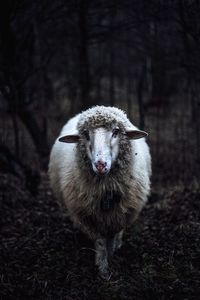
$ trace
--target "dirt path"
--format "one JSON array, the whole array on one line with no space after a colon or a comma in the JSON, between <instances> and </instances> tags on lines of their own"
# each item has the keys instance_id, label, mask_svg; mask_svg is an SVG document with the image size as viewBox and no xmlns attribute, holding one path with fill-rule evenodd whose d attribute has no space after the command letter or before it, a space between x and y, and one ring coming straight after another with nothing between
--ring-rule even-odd
<instances>
[{"instance_id":1,"label":"dirt path","mask_svg":"<svg viewBox=\"0 0 200 300\"><path fill-rule=\"evenodd\" d=\"M126 233L123 246L116 254L113 260L113 266L114 274L110 282L105 282L98 278L93 262L94 258L93 244L72 227L71 223L53 198L51 193L46 175L42 175L42 181L37 197L31 196L24 187L20 179L15 177L0 174L0 221L1 225L0 236L0 299L60 299L81 300L100 299L104 300L117 299L143 299L195 299L199 299L200 289L200 191L196 189L175 188L168 192L154 192L134 227Z\"/></svg>"}]
</instances>

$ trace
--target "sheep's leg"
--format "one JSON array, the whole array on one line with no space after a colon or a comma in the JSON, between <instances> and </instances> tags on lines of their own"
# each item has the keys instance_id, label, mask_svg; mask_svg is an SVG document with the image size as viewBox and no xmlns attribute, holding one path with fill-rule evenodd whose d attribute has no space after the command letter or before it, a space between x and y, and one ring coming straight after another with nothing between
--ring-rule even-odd
<instances>
[{"instance_id":1,"label":"sheep's leg","mask_svg":"<svg viewBox=\"0 0 200 300\"><path fill-rule=\"evenodd\" d=\"M115 234L116 235L112 238L108 238L107 240L107 244L108 258L109 260L112 257L115 251L116 250L120 248L122 244L123 231L122 229L119 233Z\"/></svg>"},{"instance_id":2,"label":"sheep's leg","mask_svg":"<svg viewBox=\"0 0 200 300\"><path fill-rule=\"evenodd\" d=\"M112 239L108 239L107 241L107 245L109 256L111 257L115 251L121 247L122 245L123 230L122 229L119 233L115 234L115 235Z\"/></svg>"},{"instance_id":3,"label":"sheep's leg","mask_svg":"<svg viewBox=\"0 0 200 300\"><path fill-rule=\"evenodd\" d=\"M95 262L98 267L99 270L102 277L108 280L110 279L111 275L109 268L109 261L113 255L113 254L115 250L120 248L122 244L123 230L120 231L120 232L114 235L114 237L105 239L106 238L100 238L95 241L95 247L96 251Z\"/></svg>"},{"instance_id":4,"label":"sheep's leg","mask_svg":"<svg viewBox=\"0 0 200 300\"><path fill-rule=\"evenodd\" d=\"M95 243L96 253L95 262L98 267L98 268L100 272L101 277L102 277L105 279L109 280L111 275L109 271L108 260L108 255L106 239L100 238L98 239L97 239Z\"/></svg>"},{"instance_id":5,"label":"sheep's leg","mask_svg":"<svg viewBox=\"0 0 200 300\"><path fill-rule=\"evenodd\" d=\"M108 261L111 259L114 253L115 249L115 236L111 238L107 238L106 242L108 255Z\"/></svg>"},{"instance_id":6,"label":"sheep's leg","mask_svg":"<svg viewBox=\"0 0 200 300\"><path fill-rule=\"evenodd\" d=\"M120 249L122 245L123 231L122 229L120 232L115 235L115 250L118 249Z\"/></svg>"}]
</instances>

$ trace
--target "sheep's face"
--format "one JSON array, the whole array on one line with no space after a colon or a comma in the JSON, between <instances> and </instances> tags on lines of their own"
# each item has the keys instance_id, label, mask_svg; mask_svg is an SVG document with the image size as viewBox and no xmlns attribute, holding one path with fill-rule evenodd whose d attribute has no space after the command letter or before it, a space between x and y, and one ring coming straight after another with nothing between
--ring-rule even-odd
<instances>
[{"instance_id":1,"label":"sheep's face","mask_svg":"<svg viewBox=\"0 0 200 300\"><path fill-rule=\"evenodd\" d=\"M112 130L108 130L105 128L101 127L88 131L90 132L85 132L85 143L86 147L87 155L91 162L93 171L97 174L99 175L103 175L108 174L110 170L118 155L119 151L119 130L117 127Z\"/></svg>"},{"instance_id":2,"label":"sheep's face","mask_svg":"<svg viewBox=\"0 0 200 300\"><path fill-rule=\"evenodd\" d=\"M69 143L73 143L80 142L81 146L81 149L83 149L91 164L92 169L97 175L102 176L108 174L118 157L120 150L120 146L123 140L137 139L146 136L147 134L146 132L138 130L127 130L117 127L119 126L115 126L108 129L105 127L100 127L84 130L79 134L68 135L60 138L59 141Z\"/></svg>"}]
</instances>

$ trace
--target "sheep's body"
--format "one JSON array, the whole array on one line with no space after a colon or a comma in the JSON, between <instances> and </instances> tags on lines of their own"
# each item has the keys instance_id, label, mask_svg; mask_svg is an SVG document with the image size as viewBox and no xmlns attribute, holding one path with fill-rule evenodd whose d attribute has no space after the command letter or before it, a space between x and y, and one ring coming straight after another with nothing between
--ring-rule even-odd
<instances>
[{"instance_id":1,"label":"sheep's body","mask_svg":"<svg viewBox=\"0 0 200 300\"><path fill-rule=\"evenodd\" d=\"M126 130L138 130L127 118L124 112L114 107L109 107L97 106L82 113L69 120L62 130L60 136L67 136L73 133L82 135L85 130L94 130L98 128L104 127L109 130L115 125L119 127L122 133L119 139L119 153L108 174L104 176L97 176L91 167L90 160L87 156L85 147L85 143L82 138L76 143L61 143L57 139L52 149L50 158L49 171L51 185L58 199L62 199L73 222L91 238L97 241L96 247L99 252L99 263L96 256L96 263L99 265L102 272L107 272L107 261L105 267L101 268L102 260L102 254L108 245L108 239L113 241L111 247L114 251L116 241L121 234L120 232L128 226L135 220L145 203L150 190L151 160L148 146L144 139L128 140L125 134Z\"/></svg>"}]
</instances>

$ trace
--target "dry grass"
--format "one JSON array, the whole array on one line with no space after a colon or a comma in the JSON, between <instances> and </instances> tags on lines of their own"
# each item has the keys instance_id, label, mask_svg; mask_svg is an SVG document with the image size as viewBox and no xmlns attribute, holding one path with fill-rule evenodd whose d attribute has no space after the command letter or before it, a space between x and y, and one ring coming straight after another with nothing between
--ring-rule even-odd
<instances>
[{"instance_id":1,"label":"dry grass","mask_svg":"<svg viewBox=\"0 0 200 300\"><path fill-rule=\"evenodd\" d=\"M199 233L200 229L200 189L194 188L175 187L170 190L158 189L153 192L148 204L134 227L127 232L124 239L124 244L113 260L113 275L110 282L105 282L98 278L94 265L94 254L92 243L76 230L53 198L49 186L47 176L43 174L38 196L34 197L26 190L23 183L17 178L7 174L1 174L0 183L1 197L0 266L0 299L88 299L131 299L197 299L200 292L200 269L199 265L200 247Z\"/></svg>"}]
</instances>

